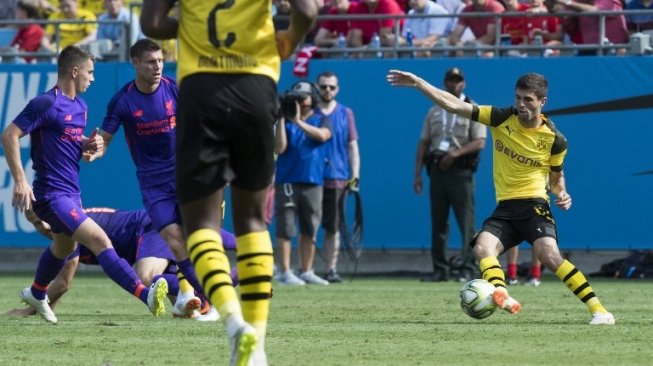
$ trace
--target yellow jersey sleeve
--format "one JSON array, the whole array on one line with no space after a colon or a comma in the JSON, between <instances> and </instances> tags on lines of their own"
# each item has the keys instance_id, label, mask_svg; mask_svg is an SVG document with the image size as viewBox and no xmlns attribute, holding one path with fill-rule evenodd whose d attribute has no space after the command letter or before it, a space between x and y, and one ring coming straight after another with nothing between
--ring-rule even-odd
<instances>
[{"instance_id":1,"label":"yellow jersey sleeve","mask_svg":"<svg viewBox=\"0 0 653 366\"><path fill-rule=\"evenodd\" d=\"M179 53L177 77L180 82L187 76L195 73L256 74L265 75L278 82L280 71L280 59L277 48L275 33L271 12L271 0L244 1L206 0L180 0L179 39Z\"/></svg>"},{"instance_id":2,"label":"yellow jersey sleeve","mask_svg":"<svg viewBox=\"0 0 653 366\"><path fill-rule=\"evenodd\" d=\"M491 126L497 126L504 122L511 116L516 114L516 110L512 107L502 108L496 108L492 106L485 105L481 106L474 105L472 112L471 120L476 121L483 124Z\"/></svg>"}]
</instances>

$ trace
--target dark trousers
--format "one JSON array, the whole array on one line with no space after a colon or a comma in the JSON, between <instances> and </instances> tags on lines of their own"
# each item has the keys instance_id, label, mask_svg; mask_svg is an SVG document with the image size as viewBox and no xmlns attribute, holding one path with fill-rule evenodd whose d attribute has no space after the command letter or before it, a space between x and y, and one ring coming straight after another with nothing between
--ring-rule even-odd
<instances>
[{"instance_id":1,"label":"dark trousers","mask_svg":"<svg viewBox=\"0 0 653 366\"><path fill-rule=\"evenodd\" d=\"M430 178L430 197L431 211L432 243L431 250L434 273L448 278L450 274L449 260L446 256L449 228L449 213L452 208L462 236L462 247L463 269L471 275L476 271L475 260L469 243L475 233L475 201L474 197L475 187L475 174L469 169L461 169L453 166L447 171L441 171L435 162L430 168L429 174Z\"/></svg>"}]
</instances>

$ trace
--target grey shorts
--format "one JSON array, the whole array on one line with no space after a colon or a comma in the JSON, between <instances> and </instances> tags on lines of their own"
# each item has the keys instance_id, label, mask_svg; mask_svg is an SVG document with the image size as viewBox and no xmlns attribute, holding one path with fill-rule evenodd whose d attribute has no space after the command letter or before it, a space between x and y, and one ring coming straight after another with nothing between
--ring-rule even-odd
<instances>
[{"instance_id":1,"label":"grey shorts","mask_svg":"<svg viewBox=\"0 0 653 366\"><path fill-rule=\"evenodd\" d=\"M322 216L322 210L323 186L308 184L283 184L275 186L276 235L281 238L288 239L297 236L296 217L299 222L299 233L315 238Z\"/></svg>"}]
</instances>

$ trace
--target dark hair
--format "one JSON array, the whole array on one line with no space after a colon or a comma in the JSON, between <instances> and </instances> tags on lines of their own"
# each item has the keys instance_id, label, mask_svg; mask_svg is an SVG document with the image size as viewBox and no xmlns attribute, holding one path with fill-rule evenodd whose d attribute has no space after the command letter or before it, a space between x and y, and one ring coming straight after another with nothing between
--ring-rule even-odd
<instances>
[{"instance_id":1,"label":"dark hair","mask_svg":"<svg viewBox=\"0 0 653 366\"><path fill-rule=\"evenodd\" d=\"M74 67L79 66L85 61L89 59L94 62L96 58L89 52L87 50L75 45L71 45L64 48L59 55L57 60L58 68L58 74L63 75L69 71Z\"/></svg>"},{"instance_id":2,"label":"dark hair","mask_svg":"<svg viewBox=\"0 0 653 366\"><path fill-rule=\"evenodd\" d=\"M330 71L324 71L317 76L316 80L319 81L319 79L323 77L327 78L332 77L336 77L337 79L337 75L334 72Z\"/></svg>"},{"instance_id":3,"label":"dark hair","mask_svg":"<svg viewBox=\"0 0 653 366\"><path fill-rule=\"evenodd\" d=\"M547 97L548 93L548 83L546 79L543 75L535 73L529 73L523 75L517 80L515 88L519 90L532 91L538 98L542 98Z\"/></svg>"},{"instance_id":4,"label":"dark hair","mask_svg":"<svg viewBox=\"0 0 653 366\"><path fill-rule=\"evenodd\" d=\"M159 51L162 49L160 45L150 39L145 38L140 40L139 40L130 47L130 59L139 58L146 52L154 52Z\"/></svg>"},{"instance_id":5,"label":"dark hair","mask_svg":"<svg viewBox=\"0 0 653 366\"><path fill-rule=\"evenodd\" d=\"M25 11L27 15L28 18L40 18L41 14L40 13L40 6L33 0L18 0L16 4L17 8L19 8Z\"/></svg>"}]
</instances>

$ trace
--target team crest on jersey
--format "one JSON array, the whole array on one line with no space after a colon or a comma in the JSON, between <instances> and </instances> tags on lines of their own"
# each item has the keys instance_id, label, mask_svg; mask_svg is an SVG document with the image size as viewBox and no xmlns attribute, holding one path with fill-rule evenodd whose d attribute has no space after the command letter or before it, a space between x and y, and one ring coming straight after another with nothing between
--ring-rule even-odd
<instances>
[{"instance_id":1,"label":"team crest on jersey","mask_svg":"<svg viewBox=\"0 0 653 366\"><path fill-rule=\"evenodd\" d=\"M537 149L541 151L543 151L547 150L548 145L546 141L542 138L540 137L536 144Z\"/></svg>"},{"instance_id":2,"label":"team crest on jersey","mask_svg":"<svg viewBox=\"0 0 653 366\"><path fill-rule=\"evenodd\" d=\"M173 101L171 100L169 100L165 102L166 114L167 115L174 115L175 113L173 106Z\"/></svg>"},{"instance_id":3,"label":"team crest on jersey","mask_svg":"<svg viewBox=\"0 0 653 366\"><path fill-rule=\"evenodd\" d=\"M143 110L137 110L133 112L133 117L134 117L138 118L143 116Z\"/></svg>"},{"instance_id":4,"label":"team crest on jersey","mask_svg":"<svg viewBox=\"0 0 653 366\"><path fill-rule=\"evenodd\" d=\"M80 216L76 209L72 209L70 212L70 216L76 221L78 221L80 220Z\"/></svg>"},{"instance_id":5,"label":"team crest on jersey","mask_svg":"<svg viewBox=\"0 0 653 366\"><path fill-rule=\"evenodd\" d=\"M64 121L68 122L72 121L73 117L71 114L68 114L64 116Z\"/></svg>"}]
</instances>

